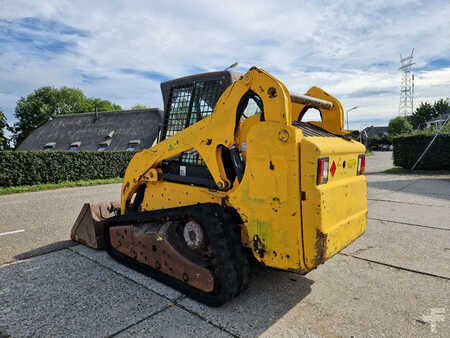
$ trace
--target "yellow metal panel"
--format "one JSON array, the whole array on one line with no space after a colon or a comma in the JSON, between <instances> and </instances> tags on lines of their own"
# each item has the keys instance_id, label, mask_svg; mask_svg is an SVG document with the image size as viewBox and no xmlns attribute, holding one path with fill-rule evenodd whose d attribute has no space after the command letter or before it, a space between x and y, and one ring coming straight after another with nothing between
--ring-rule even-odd
<instances>
[{"instance_id":1,"label":"yellow metal panel","mask_svg":"<svg viewBox=\"0 0 450 338\"><path fill-rule=\"evenodd\" d=\"M256 253L256 258L269 266L287 270L304 272L301 244L300 186L299 167L299 156L297 138L300 131L292 127L282 127L278 124L271 122L263 122L253 126L247 136L247 163L244 177L238 188L230 193L230 204L237 209L240 214L245 216L246 237L251 244L257 235L263 247L263 255ZM279 133L283 130L289 134L287 141L280 140Z\"/></svg>"},{"instance_id":2,"label":"yellow metal panel","mask_svg":"<svg viewBox=\"0 0 450 338\"><path fill-rule=\"evenodd\" d=\"M301 162L302 178L301 189L306 193L306 200L302 201L302 225L305 263L308 269L315 267L341 250L365 231L366 225L367 204L366 199L366 181L364 176L357 176L356 167L343 166L344 161L348 162L357 161L358 154L364 153L365 148L360 143L339 138L310 137L303 139L301 146ZM338 163L334 177L329 170L328 177L328 184L316 185L317 176L318 158L328 156L330 169L333 162Z\"/></svg>"},{"instance_id":3,"label":"yellow metal panel","mask_svg":"<svg viewBox=\"0 0 450 338\"><path fill-rule=\"evenodd\" d=\"M213 203L222 204L222 199L226 194L216 191L211 191L206 188L198 187L168 182L160 181L155 183L148 183L146 189L142 206L144 210L155 210L167 208L171 208L189 205L193 205L199 203Z\"/></svg>"},{"instance_id":4,"label":"yellow metal panel","mask_svg":"<svg viewBox=\"0 0 450 338\"><path fill-rule=\"evenodd\" d=\"M344 111L340 102L334 97L323 90L317 87L311 87L306 94L306 95L331 102L333 103L332 108L330 109L321 108L322 121L312 122L311 123L319 127L337 135L344 135L349 133L344 128ZM299 114L306 105L302 104L292 103L292 107L293 111L292 115L295 120L298 120Z\"/></svg>"}]
</instances>

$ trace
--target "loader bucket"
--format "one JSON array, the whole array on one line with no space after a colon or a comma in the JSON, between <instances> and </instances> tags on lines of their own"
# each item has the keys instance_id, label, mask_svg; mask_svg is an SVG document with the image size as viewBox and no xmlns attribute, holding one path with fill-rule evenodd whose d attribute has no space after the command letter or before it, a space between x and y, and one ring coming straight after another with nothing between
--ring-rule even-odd
<instances>
[{"instance_id":1,"label":"loader bucket","mask_svg":"<svg viewBox=\"0 0 450 338\"><path fill-rule=\"evenodd\" d=\"M120 209L120 201L107 201L109 202L91 203L85 203L82 208L71 230L71 239L92 248L99 249L104 249L104 221L109 218L115 215L115 210Z\"/></svg>"}]
</instances>

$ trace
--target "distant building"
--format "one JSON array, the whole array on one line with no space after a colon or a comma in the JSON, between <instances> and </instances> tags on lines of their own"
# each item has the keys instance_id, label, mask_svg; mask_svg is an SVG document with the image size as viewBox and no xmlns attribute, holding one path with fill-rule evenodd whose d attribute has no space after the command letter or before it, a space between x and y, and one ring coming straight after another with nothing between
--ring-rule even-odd
<instances>
[{"instance_id":1,"label":"distant building","mask_svg":"<svg viewBox=\"0 0 450 338\"><path fill-rule=\"evenodd\" d=\"M388 136L388 127L379 127L372 126L365 128L362 132L367 138L382 137Z\"/></svg>"},{"instance_id":2,"label":"distant building","mask_svg":"<svg viewBox=\"0 0 450 338\"><path fill-rule=\"evenodd\" d=\"M450 114L448 113L446 114L442 114L440 117L432 119L426 122L426 128L434 127L436 128L440 128L444 122L448 119L450 119ZM448 126L448 123L447 124Z\"/></svg>"},{"instance_id":3,"label":"distant building","mask_svg":"<svg viewBox=\"0 0 450 338\"><path fill-rule=\"evenodd\" d=\"M164 111L156 108L147 109L105 112L61 115L52 119L42 126L35 130L15 149L19 151L42 150L83 150L100 151L123 150L139 150L151 147L158 135Z\"/></svg>"},{"instance_id":4,"label":"distant building","mask_svg":"<svg viewBox=\"0 0 450 338\"><path fill-rule=\"evenodd\" d=\"M371 126L362 130L360 134L360 142L364 144L367 148L371 148L376 149L383 148L384 144L374 144L375 139L380 138L386 137L389 135L388 131L388 127L379 127Z\"/></svg>"}]
</instances>

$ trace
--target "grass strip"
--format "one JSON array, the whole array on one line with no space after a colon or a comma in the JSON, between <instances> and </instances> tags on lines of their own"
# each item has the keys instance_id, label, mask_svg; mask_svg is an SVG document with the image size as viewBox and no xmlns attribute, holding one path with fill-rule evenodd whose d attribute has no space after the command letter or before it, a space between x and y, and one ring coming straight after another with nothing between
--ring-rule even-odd
<instances>
[{"instance_id":1,"label":"grass strip","mask_svg":"<svg viewBox=\"0 0 450 338\"><path fill-rule=\"evenodd\" d=\"M382 172L384 173L395 174L400 174L409 173L413 172L409 169L407 169L400 167L395 167L388 169Z\"/></svg>"},{"instance_id":2,"label":"grass strip","mask_svg":"<svg viewBox=\"0 0 450 338\"><path fill-rule=\"evenodd\" d=\"M400 167L393 167L382 172L382 173L395 174L405 174L426 175L431 175L429 176L436 175L450 175L450 171L448 170L414 170L414 171Z\"/></svg>"},{"instance_id":3,"label":"grass strip","mask_svg":"<svg viewBox=\"0 0 450 338\"><path fill-rule=\"evenodd\" d=\"M55 183L32 185L25 186L5 187L0 187L0 195L11 194L15 193L28 192L56 189L62 188L87 186L109 184L122 183L123 179L119 177L116 178L104 179L87 180L71 181L67 181L59 183Z\"/></svg>"}]
</instances>

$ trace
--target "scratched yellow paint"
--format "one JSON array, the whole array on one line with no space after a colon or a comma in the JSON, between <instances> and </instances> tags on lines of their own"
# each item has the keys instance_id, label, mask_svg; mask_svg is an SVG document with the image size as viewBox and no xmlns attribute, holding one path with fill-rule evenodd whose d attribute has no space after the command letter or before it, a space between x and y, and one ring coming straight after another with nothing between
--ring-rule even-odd
<instances>
[{"instance_id":1,"label":"scratched yellow paint","mask_svg":"<svg viewBox=\"0 0 450 338\"><path fill-rule=\"evenodd\" d=\"M168 144L168 150L170 151L175 150L178 146L179 144L178 139L173 139L175 140L171 140Z\"/></svg>"},{"instance_id":2,"label":"scratched yellow paint","mask_svg":"<svg viewBox=\"0 0 450 338\"><path fill-rule=\"evenodd\" d=\"M305 249L305 264L309 270L317 265L317 261L321 259L328 259L350 243L365 231L366 225L367 204L366 197L366 182L365 177L356 175L356 165L352 167L346 163L357 162L358 154L364 153L365 149L363 145L355 141L349 141L341 138L333 140L334 144L329 143L332 138L320 137L309 137L304 139L301 145L302 153L311 155L302 157L301 162L302 173L301 184L302 190L306 191L309 196L302 204L303 220L303 238ZM337 168L334 175L328 173L328 184L316 185L316 174L318 157L329 156L329 166L335 163ZM326 249L321 258L315 247L318 233L326 235Z\"/></svg>"},{"instance_id":3,"label":"scratched yellow paint","mask_svg":"<svg viewBox=\"0 0 450 338\"><path fill-rule=\"evenodd\" d=\"M142 206L143 210L154 210L208 202L231 206L240 214L242 221L242 244L252 249L256 259L271 267L303 273L307 272L339 251L363 233L366 226L366 184L364 176L356 176L357 158L365 149L360 143L337 137L305 137L300 129L292 125L292 121L298 118L300 111L306 106L291 102L290 94L284 84L263 70L253 67L221 95L213 114L158 144L135 155L127 168L122 189L121 212L125 212L127 203L142 183L147 185ZM176 156L192 148L198 151L208 168L219 190L215 190L178 183L171 183L154 177L162 160ZM313 87L306 94L334 103L331 109L321 109L323 121L314 124L337 135L345 135L343 110L339 101L319 88ZM234 144L239 150L245 141L247 150L241 153L246 165L243 180L230 182L226 175L221 159L221 147L231 148ZM237 106L242 96L251 90L261 97L264 108L264 122L258 114L244 120L235 129ZM330 166L334 160L337 169L333 177L329 172L329 183L320 186L316 185L317 159L324 156L330 157ZM255 237L259 245L255 248Z\"/></svg>"}]
</instances>

